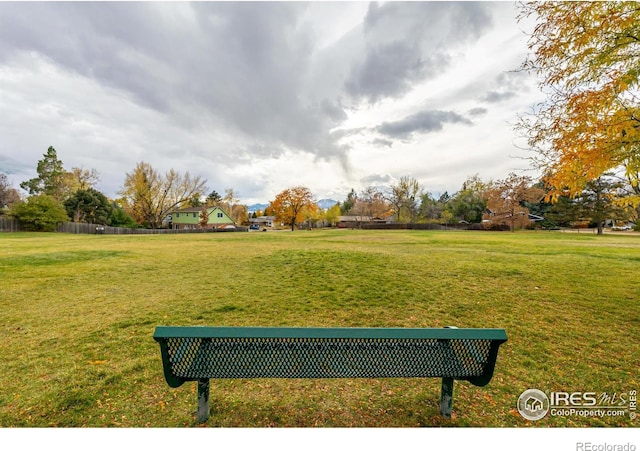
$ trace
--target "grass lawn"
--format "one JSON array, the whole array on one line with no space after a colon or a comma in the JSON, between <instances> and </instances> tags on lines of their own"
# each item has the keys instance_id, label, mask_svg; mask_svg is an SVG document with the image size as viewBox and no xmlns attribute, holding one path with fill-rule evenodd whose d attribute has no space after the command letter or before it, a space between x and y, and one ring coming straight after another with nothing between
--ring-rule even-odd
<instances>
[{"instance_id":1,"label":"grass lawn","mask_svg":"<svg viewBox=\"0 0 640 451\"><path fill-rule=\"evenodd\" d=\"M517 397L526 389L625 394L640 389L640 236L630 236L532 232L523 233L328 230L290 232L115 236L20 233L0 233L0 318L2 369L0 376L0 426L178 427L196 426L196 383L188 383L177 389L169 388L163 378L159 347L152 337L155 325L395 327L476 327L505 328L510 340L501 347L493 380L483 388L456 381L451 421L439 417L440 379L385 379L291 380L269 379L212 381L210 427L389 427L446 426L512 427L639 426L629 416L598 418L548 416L537 422L525 421L516 410Z\"/></svg>"}]
</instances>

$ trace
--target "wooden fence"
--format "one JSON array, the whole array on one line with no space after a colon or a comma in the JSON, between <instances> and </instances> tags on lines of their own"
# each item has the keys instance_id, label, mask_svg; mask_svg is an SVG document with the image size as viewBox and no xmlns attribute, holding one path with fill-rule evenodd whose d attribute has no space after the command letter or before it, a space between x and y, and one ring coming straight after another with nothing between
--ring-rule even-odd
<instances>
[{"instance_id":1,"label":"wooden fence","mask_svg":"<svg viewBox=\"0 0 640 451\"><path fill-rule=\"evenodd\" d=\"M157 229L129 228L105 226L96 224L67 222L60 224L55 231L62 233L81 234L115 234L119 235L142 234L173 234L196 233L237 232L244 232L248 231L248 227L237 227L233 229ZM396 224L362 223L359 228L365 229L388 230L510 230L507 225L488 227L483 224L458 224L445 226L438 224ZM16 219L0 217L0 232L16 232L25 230Z\"/></svg>"},{"instance_id":2,"label":"wooden fence","mask_svg":"<svg viewBox=\"0 0 640 451\"><path fill-rule=\"evenodd\" d=\"M237 227L233 229L183 229L179 230L167 229L153 229L135 228L113 227L96 224L67 222L61 224L56 228L56 232L75 234L115 234L119 235L140 234L174 234L195 233L230 232L237 232L248 231L248 227ZM17 232L25 230L16 219L0 217L0 232Z\"/></svg>"},{"instance_id":3,"label":"wooden fence","mask_svg":"<svg viewBox=\"0 0 640 451\"><path fill-rule=\"evenodd\" d=\"M483 224L455 224L445 225L430 223L365 223L361 225L361 229L388 230L476 230L483 231L481 230L503 231L510 230L508 225L504 224L493 225Z\"/></svg>"},{"instance_id":4,"label":"wooden fence","mask_svg":"<svg viewBox=\"0 0 640 451\"><path fill-rule=\"evenodd\" d=\"M22 230L18 221L12 218L2 217L0 215L0 231L11 232L23 231Z\"/></svg>"}]
</instances>

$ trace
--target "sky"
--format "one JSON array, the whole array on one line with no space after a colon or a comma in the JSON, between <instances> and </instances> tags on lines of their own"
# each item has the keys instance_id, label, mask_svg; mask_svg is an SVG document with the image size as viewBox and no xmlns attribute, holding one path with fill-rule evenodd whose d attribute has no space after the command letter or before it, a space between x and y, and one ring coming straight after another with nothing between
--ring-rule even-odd
<instances>
[{"instance_id":1,"label":"sky","mask_svg":"<svg viewBox=\"0 0 640 451\"><path fill-rule=\"evenodd\" d=\"M284 189L299 185L308 187L317 199L344 200L351 189L359 192L370 186L384 188L404 177L416 178L425 191L436 194L457 192L468 177L477 174L484 180L504 179L510 172L522 173L529 167L524 143L513 130L516 120L543 99L534 75L518 70L527 55L527 35L532 25L517 21L518 6L510 2L109 2L0 2L0 172L7 174L14 187L35 176L37 163L52 145L67 171L74 167L97 170L100 178L97 188L109 197L116 198L126 176L142 160L161 173L171 169L206 179L208 191L222 194L230 187L243 204L267 203Z\"/></svg>"}]
</instances>

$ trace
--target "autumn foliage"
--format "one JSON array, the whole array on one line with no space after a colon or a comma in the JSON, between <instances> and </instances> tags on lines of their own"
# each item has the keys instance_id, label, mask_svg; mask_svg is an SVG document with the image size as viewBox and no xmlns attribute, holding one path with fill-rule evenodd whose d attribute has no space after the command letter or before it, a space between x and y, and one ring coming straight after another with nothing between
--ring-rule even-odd
<instances>
[{"instance_id":1,"label":"autumn foliage","mask_svg":"<svg viewBox=\"0 0 640 451\"><path fill-rule=\"evenodd\" d=\"M144 223L153 228L161 226L163 220L170 211L203 192L206 181L197 176L191 176L187 171L183 176L172 169L162 175L148 163L140 162L132 172L126 174L123 188L120 192L127 211L138 223Z\"/></svg>"},{"instance_id":2,"label":"autumn foliage","mask_svg":"<svg viewBox=\"0 0 640 451\"><path fill-rule=\"evenodd\" d=\"M313 213L317 208L311 192L308 188L301 186L298 186L286 189L277 195L274 201L271 202L270 208L273 212L277 220L290 226L293 232L296 224L303 221L305 212L308 215Z\"/></svg>"},{"instance_id":3,"label":"autumn foliage","mask_svg":"<svg viewBox=\"0 0 640 451\"><path fill-rule=\"evenodd\" d=\"M532 179L527 176L519 176L514 173L510 173L508 177L503 180L499 180L491 184L484 195L487 197L487 207L489 214L489 221L496 223L507 223L513 232L516 228L523 228L531 223L528 217L529 211L525 205L527 203L537 203L543 198L544 194L543 190L535 186Z\"/></svg>"},{"instance_id":4,"label":"autumn foliage","mask_svg":"<svg viewBox=\"0 0 640 451\"><path fill-rule=\"evenodd\" d=\"M530 146L535 152L533 163L545 176L545 180L551 189L549 197L554 199L563 194L576 195L592 180L611 170L623 169L631 184L637 188L640 163L640 98L638 94L640 71L640 4L633 2L535 2L522 5L520 19L535 17L537 25L529 39L530 58L524 63L524 69L536 72L540 77L540 86L547 95L547 101L535 108L531 115L520 119L519 128L524 131Z\"/></svg>"}]
</instances>

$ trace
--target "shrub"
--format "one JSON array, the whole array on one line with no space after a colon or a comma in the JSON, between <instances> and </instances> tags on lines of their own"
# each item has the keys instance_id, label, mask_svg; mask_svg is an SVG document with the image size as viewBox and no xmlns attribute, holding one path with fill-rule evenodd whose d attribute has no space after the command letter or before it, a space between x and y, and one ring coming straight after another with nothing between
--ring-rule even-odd
<instances>
[{"instance_id":1,"label":"shrub","mask_svg":"<svg viewBox=\"0 0 640 451\"><path fill-rule=\"evenodd\" d=\"M20 202L12 206L10 210L10 215L18 220L25 230L38 231L54 231L59 223L69 221L65 208L51 196L44 194L29 197L26 202Z\"/></svg>"},{"instance_id":2,"label":"shrub","mask_svg":"<svg viewBox=\"0 0 640 451\"><path fill-rule=\"evenodd\" d=\"M63 204L69 217L73 218L73 222L88 222L96 224L110 224L113 208L106 197L100 192L92 188L85 190L78 190L70 197Z\"/></svg>"}]
</instances>

